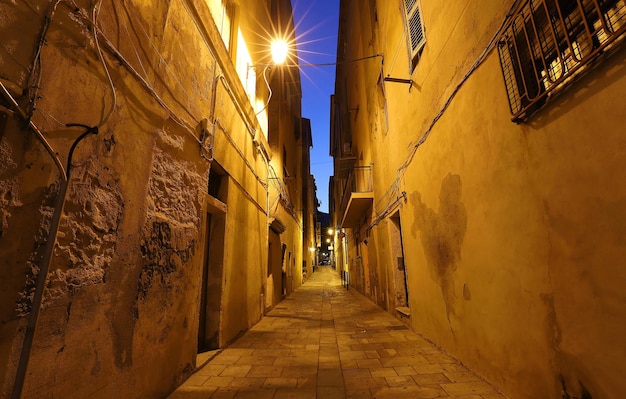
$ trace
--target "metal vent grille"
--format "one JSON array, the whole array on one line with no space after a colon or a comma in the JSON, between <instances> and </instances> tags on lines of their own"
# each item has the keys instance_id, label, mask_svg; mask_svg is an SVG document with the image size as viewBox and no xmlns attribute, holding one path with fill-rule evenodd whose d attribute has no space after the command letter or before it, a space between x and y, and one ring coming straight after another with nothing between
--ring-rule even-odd
<instances>
[{"instance_id":1,"label":"metal vent grille","mask_svg":"<svg viewBox=\"0 0 626 399\"><path fill-rule=\"evenodd\" d=\"M409 68L412 73L419 59L420 52L424 46L426 41L425 36L425 32L419 7L418 0L404 0L405 12L405 23L407 38L407 51L408 49L410 63Z\"/></svg>"},{"instance_id":2,"label":"metal vent grille","mask_svg":"<svg viewBox=\"0 0 626 399\"><path fill-rule=\"evenodd\" d=\"M515 122L521 122L544 105L549 98L571 82L592 62L622 39L626 30L626 0L528 0L512 18L498 42L498 50L511 111Z\"/></svg>"},{"instance_id":3,"label":"metal vent grille","mask_svg":"<svg viewBox=\"0 0 626 399\"><path fill-rule=\"evenodd\" d=\"M418 0L405 0L406 12L408 15L412 9L415 5L417 1Z\"/></svg>"},{"instance_id":4,"label":"metal vent grille","mask_svg":"<svg viewBox=\"0 0 626 399\"><path fill-rule=\"evenodd\" d=\"M413 52L419 51L425 42L423 27L421 20L420 12L418 7L415 7L414 11L410 16L408 21L409 25L409 29L411 41L411 48Z\"/></svg>"}]
</instances>

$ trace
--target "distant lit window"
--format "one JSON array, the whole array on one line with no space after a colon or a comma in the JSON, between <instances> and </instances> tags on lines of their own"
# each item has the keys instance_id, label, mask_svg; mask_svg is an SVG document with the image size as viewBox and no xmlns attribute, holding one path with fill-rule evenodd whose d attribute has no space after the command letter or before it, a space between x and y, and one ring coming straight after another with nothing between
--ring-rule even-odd
<instances>
[{"instance_id":1,"label":"distant lit window","mask_svg":"<svg viewBox=\"0 0 626 399\"><path fill-rule=\"evenodd\" d=\"M232 46L231 42L233 30L233 24L235 12L235 3L231 0L209 0L208 5L216 25L220 33L226 48L230 50Z\"/></svg>"},{"instance_id":2,"label":"distant lit window","mask_svg":"<svg viewBox=\"0 0 626 399\"><path fill-rule=\"evenodd\" d=\"M288 171L287 164L287 151L285 146L283 144L283 175L284 177L288 177L290 176Z\"/></svg>"},{"instance_id":3,"label":"distant lit window","mask_svg":"<svg viewBox=\"0 0 626 399\"><path fill-rule=\"evenodd\" d=\"M514 121L521 122L544 105L548 99L570 83L601 56L606 53L621 40L626 32L626 9L625 0L528 0L521 6L504 31L498 43L498 50L510 106Z\"/></svg>"},{"instance_id":4,"label":"distant lit window","mask_svg":"<svg viewBox=\"0 0 626 399\"><path fill-rule=\"evenodd\" d=\"M410 56L410 69L412 72L418 62L420 53L424 46L426 41L424 28L421 14L418 2L418 0L403 0L405 9L405 24L407 33L409 54Z\"/></svg>"}]
</instances>

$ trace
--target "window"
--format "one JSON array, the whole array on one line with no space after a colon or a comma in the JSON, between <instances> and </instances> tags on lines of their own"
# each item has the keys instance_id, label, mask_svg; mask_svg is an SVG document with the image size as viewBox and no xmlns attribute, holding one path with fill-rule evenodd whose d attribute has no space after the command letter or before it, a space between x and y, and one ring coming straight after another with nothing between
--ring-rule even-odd
<instances>
[{"instance_id":1,"label":"window","mask_svg":"<svg viewBox=\"0 0 626 399\"><path fill-rule=\"evenodd\" d=\"M287 151L285 146L283 146L283 177L285 178L290 177L287 166Z\"/></svg>"},{"instance_id":2,"label":"window","mask_svg":"<svg viewBox=\"0 0 626 399\"><path fill-rule=\"evenodd\" d=\"M410 71L412 72L417 64L421 50L422 50L425 44L425 31L422 22L420 11L418 4L418 0L403 0L404 5L406 29L407 33L410 63Z\"/></svg>"},{"instance_id":3,"label":"window","mask_svg":"<svg viewBox=\"0 0 626 399\"><path fill-rule=\"evenodd\" d=\"M584 71L589 64L611 48L626 33L626 11L625 0L528 0L512 18L498 42L498 51L512 114L514 122L521 122L543 106L551 96L556 94Z\"/></svg>"},{"instance_id":4,"label":"window","mask_svg":"<svg viewBox=\"0 0 626 399\"><path fill-rule=\"evenodd\" d=\"M231 40L234 16L235 12L235 3L231 0L209 0L209 8L218 29L222 37L224 43L227 49L231 50Z\"/></svg>"},{"instance_id":5,"label":"window","mask_svg":"<svg viewBox=\"0 0 626 399\"><path fill-rule=\"evenodd\" d=\"M213 197L225 203L227 202L228 184L228 179L225 171L220 167L218 163L214 161L211 166L209 173L208 186L208 194Z\"/></svg>"}]
</instances>

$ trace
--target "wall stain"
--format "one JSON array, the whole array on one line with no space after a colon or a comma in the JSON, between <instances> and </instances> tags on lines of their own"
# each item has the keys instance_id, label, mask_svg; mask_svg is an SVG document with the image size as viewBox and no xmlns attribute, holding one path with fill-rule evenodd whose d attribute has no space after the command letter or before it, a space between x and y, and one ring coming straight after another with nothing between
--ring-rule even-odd
<instances>
[{"instance_id":1,"label":"wall stain","mask_svg":"<svg viewBox=\"0 0 626 399\"><path fill-rule=\"evenodd\" d=\"M572 355L561 347L562 339L562 334L556 310L554 294L540 294L540 298L547 310L546 323L547 328L546 335L555 354L555 372L561 392L562 399L593 399L594 395L597 397L609 397L606 392L601 392L602 388L591 378L592 374L586 365L579 360L576 355Z\"/></svg>"},{"instance_id":2,"label":"wall stain","mask_svg":"<svg viewBox=\"0 0 626 399\"><path fill-rule=\"evenodd\" d=\"M454 273L457 268L457 264L461 257L462 246L467 229L467 212L465 206L461 201L462 193L462 181L459 175L448 174L442 182L439 198L439 209L435 211L424 204L420 192L413 192L409 197L409 203L415 207L415 218L411 226L411 233L416 238L419 231L423 249L428 263L429 272L439 285L446 308L447 318L452 332L451 315L456 316L455 307L456 295L454 289Z\"/></svg>"},{"instance_id":3,"label":"wall stain","mask_svg":"<svg viewBox=\"0 0 626 399\"><path fill-rule=\"evenodd\" d=\"M200 212L197 196L203 186L204 181L200 175L196 173L193 164L174 160L168 152L158 151L154 154L153 169L148 190L148 217L143 233L143 237L140 247L143 259L143 265L138 280L138 299L145 300L150 289L157 283L166 288L172 288L178 279L173 277L176 272L184 273L183 265L190 262L195 253L198 230L200 223ZM174 151L180 143L168 139L166 145ZM167 138L163 131L162 140Z\"/></svg>"},{"instance_id":4,"label":"wall stain","mask_svg":"<svg viewBox=\"0 0 626 399\"><path fill-rule=\"evenodd\" d=\"M155 280L167 287L171 286L170 275L180 269L182 265L188 262L194 254L195 244L195 239L181 240L173 236L171 227L169 223L165 221L153 221L149 236L141 243L141 251L145 261L145 264L138 281L138 293L140 299L145 299L148 292L155 282ZM177 248L176 242L186 242L183 247Z\"/></svg>"}]
</instances>

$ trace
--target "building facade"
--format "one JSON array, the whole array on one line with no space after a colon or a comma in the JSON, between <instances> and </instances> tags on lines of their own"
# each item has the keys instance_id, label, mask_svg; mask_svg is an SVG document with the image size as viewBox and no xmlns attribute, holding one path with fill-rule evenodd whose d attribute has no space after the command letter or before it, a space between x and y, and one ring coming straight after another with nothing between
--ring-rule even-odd
<instances>
[{"instance_id":1,"label":"building facade","mask_svg":"<svg viewBox=\"0 0 626 399\"><path fill-rule=\"evenodd\" d=\"M0 276L0 358L1 398L21 390L23 397L153 398L165 396L194 371L197 352L223 347L262 318L266 310L302 283L302 264L311 261L303 251L312 239L303 235L312 218L310 202L303 206L304 192L311 193L309 172L303 167L311 139L302 135L299 73L291 56L284 66L272 64L269 39L282 36L296 49L290 1L223 0L150 2L140 1L58 1L44 2L0 2Z\"/></svg>"},{"instance_id":2,"label":"building facade","mask_svg":"<svg viewBox=\"0 0 626 399\"><path fill-rule=\"evenodd\" d=\"M626 191L622 184L626 162L624 130L626 107L623 95L626 89L625 4L623 0L545 0L458 2L423 0L382 1L341 0L336 84L331 113L331 155L335 158L331 192L332 223L339 228L334 238L338 271L349 274L350 285L497 386L510 398L614 398L626 395L625 369L626 299L623 289L626 277L621 261L626 255Z\"/></svg>"}]
</instances>

